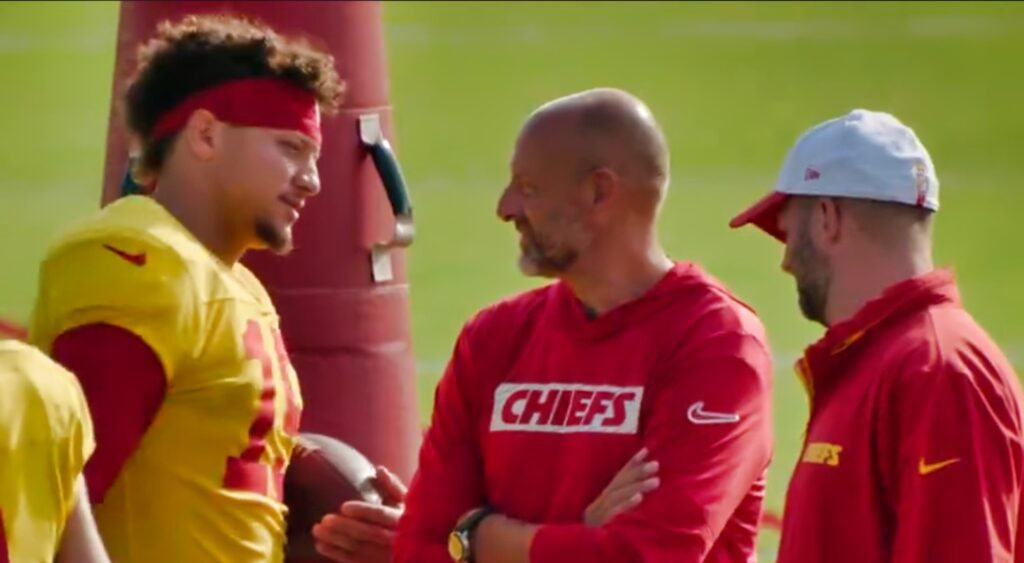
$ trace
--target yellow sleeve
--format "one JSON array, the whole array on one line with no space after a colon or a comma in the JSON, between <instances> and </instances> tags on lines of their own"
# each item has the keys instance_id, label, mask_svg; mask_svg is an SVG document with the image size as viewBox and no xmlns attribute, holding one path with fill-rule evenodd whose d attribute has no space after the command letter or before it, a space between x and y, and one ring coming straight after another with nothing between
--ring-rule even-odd
<instances>
[{"instance_id":1,"label":"yellow sleeve","mask_svg":"<svg viewBox=\"0 0 1024 563\"><path fill-rule=\"evenodd\" d=\"M57 465L53 469L60 484L60 498L62 511L61 528L74 507L78 491L78 484L86 463L95 449L95 443L91 415L83 392L76 377L58 364L39 353L39 360L35 369L38 379L47 379L38 385L48 413L49 433L54 449L52 458Z\"/></svg>"},{"instance_id":2,"label":"yellow sleeve","mask_svg":"<svg viewBox=\"0 0 1024 563\"><path fill-rule=\"evenodd\" d=\"M95 449L95 439L90 411L83 393L76 378L72 374L66 373L69 380L70 409L68 441L67 445L68 475L77 480L77 476L81 475L85 465ZM73 487L72 495L70 501L74 502L75 492Z\"/></svg>"},{"instance_id":3,"label":"yellow sleeve","mask_svg":"<svg viewBox=\"0 0 1024 563\"><path fill-rule=\"evenodd\" d=\"M91 418L84 396L75 377L38 350L22 343L0 343L0 452L0 509L4 514L9 534L12 561L33 561L52 560L67 519L74 507L79 479L94 447Z\"/></svg>"},{"instance_id":4,"label":"yellow sleeve","mask_svg":"<svg viewBox=\"0 0 1024 563\"><path fill-rule=\"evenodd\" d=\"M38 295L30 329L30 340L47 354L51 353L54 340L62 333L77 326L99 323L115 325L130 331L143 339L158 356L169 382L182 364L196 354L198 325L196 299L188 268L180 255L166 246L131 233L81 237L57 246L44 261L40 269Z\"/></svg>"}]
</instances>

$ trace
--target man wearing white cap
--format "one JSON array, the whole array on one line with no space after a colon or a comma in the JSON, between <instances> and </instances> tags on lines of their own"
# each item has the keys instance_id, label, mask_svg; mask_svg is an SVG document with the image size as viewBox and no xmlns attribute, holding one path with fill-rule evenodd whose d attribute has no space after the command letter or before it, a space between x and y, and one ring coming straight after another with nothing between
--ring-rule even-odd
<instances>
[{"instance_id":1,"label":"man wearing white cap","mask_svg":"<svg viewBox=\"0 0 1024 563\"><path fill-rule=\"evenodd\" d=\"M823 339L810 346L796 366L811 399L804 449L789 485L778 562L1024 562L1024 536L1020 533L1021 487L1024 480L1024 411L1019 381L1005 355L962 307L952 273L932 267L932 221L939 206L937 177L930 156L913 131L889 114L859 110L823 123L803 134L788 154L774 191L730 223L735 228L751 222L786 244L782 268L795 278L803 315L828 327Z\"/></svg>"}]
</instances>

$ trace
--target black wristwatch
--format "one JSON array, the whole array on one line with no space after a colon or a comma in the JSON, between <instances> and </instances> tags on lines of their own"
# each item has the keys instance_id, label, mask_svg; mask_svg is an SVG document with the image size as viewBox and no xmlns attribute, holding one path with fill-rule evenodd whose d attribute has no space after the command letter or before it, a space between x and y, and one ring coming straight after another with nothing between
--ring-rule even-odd
<instances>
[{"instance_id":1,"label":"black wristwatch","mask_svg":"<svg viewBox=\"0 0 1024 563\"><path fill-rule=\"evenodd\" d=\"M485 517L496 512L486 505L469 511L461 517L449 535L448 544L449 554L456 563L473 563L472 541L475 530Z\"/></svg>"}]
</instances>

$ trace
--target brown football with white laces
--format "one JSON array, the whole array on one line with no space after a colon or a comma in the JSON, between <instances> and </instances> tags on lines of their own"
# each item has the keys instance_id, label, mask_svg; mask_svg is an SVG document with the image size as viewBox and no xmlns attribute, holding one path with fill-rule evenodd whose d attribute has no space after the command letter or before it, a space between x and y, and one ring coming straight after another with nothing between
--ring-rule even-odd
<instances>
[{"instance_id":1,"label":"brown football with white laces","mask_svg":"<svg viewBox=\"0 0 1024 563\"><path fill-rule=\"evenodd\" d=\"M383 500L374 486L375 467L364 455L344 442L322 434L302 433L299 438L285 476L284 489L284 501L288 508L286 559L287 563L307 563L329 561L317 554L312 536L312 527L326 515L337 511L344 502L358 500L379 504Z\"/></svg>"}]
</instances>

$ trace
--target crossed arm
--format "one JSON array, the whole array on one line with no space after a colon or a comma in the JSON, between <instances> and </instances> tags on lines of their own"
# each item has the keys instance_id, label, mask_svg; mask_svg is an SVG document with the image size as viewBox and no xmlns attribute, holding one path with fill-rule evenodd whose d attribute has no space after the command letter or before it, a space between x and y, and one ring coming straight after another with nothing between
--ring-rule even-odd
<instances>
[{"instance_id":1,"label":"crossed arm","mask_svg":"<svg viewBox=\"0 0 1024 563\"><path fill-rule=\"evenodd\" d=\"M764 473L771 455L770 382L771 360L761 341L737 332L722 332L669 374L650 411L643 437L655 471L638 475L617 477L591 507L608 513L605 518L591 519L588 508L577 523L555 524L521 522L499 514L489 516L478 527L472 544L477 563L541 563L570 560L580 563L703 561L746 494ZM421 451L419 467L408 494L404 513L397 507L390 517L376 520L388 528L389 534L374 535L384 549L394 540L394 561L402 563L450 563L446 537L463 514L486 503L482 482L480 453L472 429L476 427L470 397L479 395L466 375L471 367L466 344L461 340L437 391L434 418ZM689 425L686 420L687 405L700 398L712 409L738 414L729 424ZM356 509L343 510L342 515L328 517L334 524L320 528L320 537L328 541L328 528L337 529ZM355 558L352 542L347 553L336 553L338 562L377 561ZM397 536L393 524L401 516ZM637 488L620 491L623 483ZM694 372L708 377L686 377ZM354 521L347 526L354 532Z\"/></svg>"},{"instance_id":2,"label":"crossed arm","mask_svg":"<svg viewBox=\"0 0 1024 563\"><path fill-rule=\"evenodd\" d=\"M342 563L391 563L397 527L403 511L407 489L399 478L383 467L377 467L376 486L386 501L381 506L360 501L348 502L341 506L338 513L325 516L313 529L317 550L330 560ZM620 470L601 494L584 512L583 523L589 526L601 526L617 515L639 505L644 495L656 489L659 483L657 475L658 463L647 459L648 451L643 448ZM478 546L475 560L481 563L498 563L520 559L502 559L510 553L514 556L524 553L521 546L525 541L526 548L537 526L524 523L498 515L492 515L483 521L474 538L474 544Z\"/></svg>"}]
</instances>

